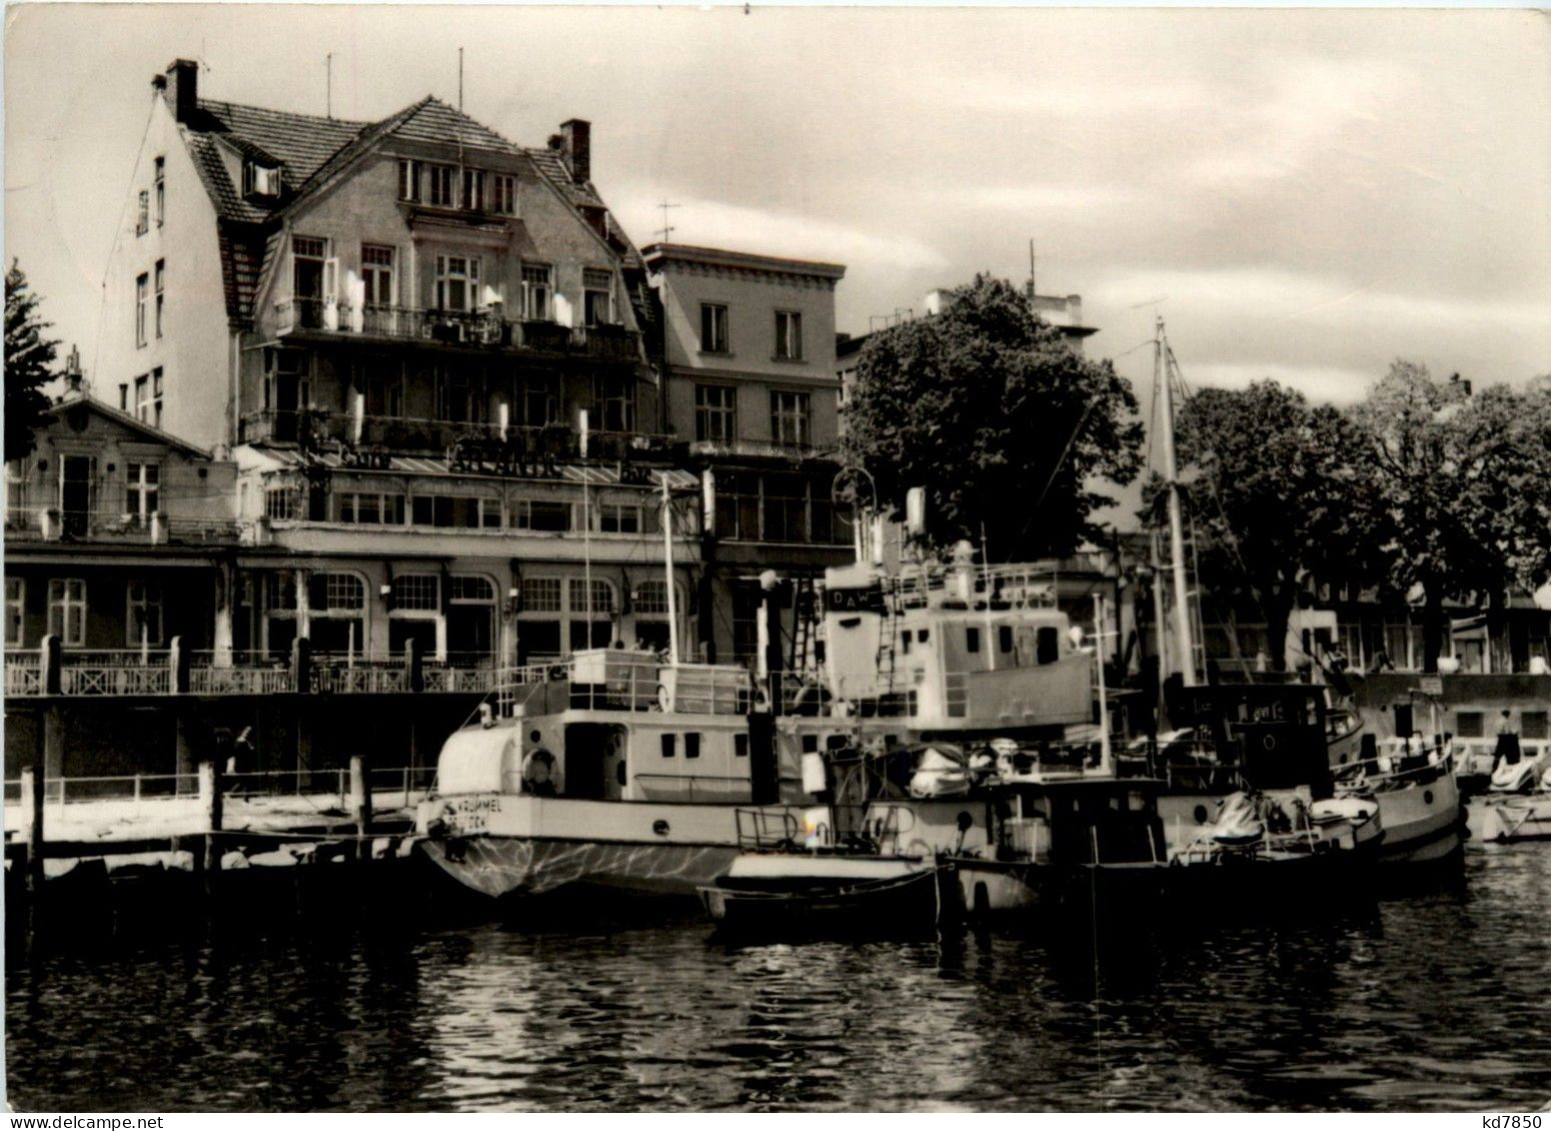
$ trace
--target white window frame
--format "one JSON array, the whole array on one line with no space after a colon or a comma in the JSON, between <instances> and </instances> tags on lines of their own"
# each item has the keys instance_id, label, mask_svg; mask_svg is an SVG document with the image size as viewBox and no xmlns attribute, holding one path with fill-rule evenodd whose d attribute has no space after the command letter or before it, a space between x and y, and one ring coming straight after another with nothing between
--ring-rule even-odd
<instances>
[{"instance_id":1,"label":"white window frame","mask_svg":"<svg viewBox=\"0 0 1551 1131\"><path fill-rule=\"evenodd\" d=\"M426 168L429 175L429 190L427 194L427 202L434 207L456 208L458 184L457 166L441 164L428 164Z\"/></svg>"},{"instance_id":2,"label":"white window frame","mask_svg":"<svg viewBox=\"0 0 1551 1131\"><path fill-rule=\"evenodd\" d=\"M553 266L549 264L527 263L522 266L522 278L523 318L528 321L553 321Z\"/></svg>"},{"instance_id":3,"label":"white window frame","mask_svg":"<svg viewBox=\"0 0 1551 1131\"><path fill-rule=\"evenodd\" d=\"M436 255L435 298L436 310L471 313L478 308L481 271L480 257L464 255ZM462 282L464 290L464 306L451 306L448 301L454 282ZM463 264L463 269L460 273L454 270L454 264Z\"/></svg>"},{"instance_id":4,"label":"white window frame","mask_svg":"<svg viewBox=\"0 0 1551 1131\"><path fill-rule=\"evenodd\" d=\"M6 621L4 646L10 648L21 648L25 646L25 578L7 576L6 581Z\"/></svg>"},{"instance_id":5,"label":"white window frame","mask_svg":"<svg viewBox=\"0 0 1551 1131\"><path fill-rule=\"evenodd\" d=\"M158 512L161 481L160 474L161 467L159 463L133 461L126 463L126 513L135 524L143 528L150 525L150 516Z\"/></svg>"},{"instance_id":6,"label":"white window frame","mask_svg":"<svg viewBox=\"0 0 1551 1131\"><path fill-rule=\"evenodd\" d=\"M398 574L393 578L393 605L392 614L396 616L433 618L440 616L442 608L441 595L441 577L438 573L414 572ZM405 599L413 596L413 600Z\"/></svg>"},{"instance_id":7,"label":"white window frame","mask_svg":"<svg viewBox=\"0 0 1551 1131\"><path fill-rule=\"evenodd\" d=\"M406 496L401 492L366 490L347 490L334 493L335 503L335 521L342 524L373 526L401 526L406 524L407 507L405 502ZM362 499L373 500L378 518L371 520L360 518Z\"/></svg>"},{"instance_id":8,"label":"white window frame","mask_svg":"<svg viewBox=\"0 0 1551 1131\"><path fill-rule=\"evenodd\" d=\"M150 281L149 273L141 273L136 280L136 320L135 324L136 348L144 348L147 344L148 308Z\"/></svg>"},{"instance_id":9,"label":"white window frame","mask_svg":"<svg viewBox=\"0 0 1551 1131\"><path fill-rule=\"evenodd\" d=\"M485 171L475 168L464 167L461 172L460 183L460 199L463 209L471 211L484 211L485 189Z\"/></svg>"},{"instance_id":10,"label":"white window frame","mask_svg":"<svg viewBox=\"0 0 1551 1131\"><path fill-rule=\"evenodd\" d=\"M771 421L771 438L776 445L791 447L808 447L811 443L811 395L803 391L775 389L770 391Z\"/></svg>"},{"instance_id":11,"label":"white window frame","mask_svg":"<svg viewBox=\"0 0 1551 1131\"><path fill-rule=\"evenodd\" d=\"M734 386L697 383L695 387L695 439L699 442L729 443L737 439L737 391ZM717 404L710 403L711 393L725 403Z\"/></svg>"},{"instance_id":12,"label":"white window frame","mask_svg":"<svg viewBox=\"0 0 1551 1131\"><path fill-rule=\"evenodd\" d=\"M514 500L512 510L512 529L542 534L557 534L573 532L578 529L576 518L576 504L566 500L542 498L522 498ZM556 531L547 528L537 529L532 525L532 509L535 504L565 508L567 513L566 525L562 530Z\"/></svg>"},{"instance_id":13,"label":"white window frame","mask_svg":"<svg viewBox=\"0 0 1551 1131\"><path fill-rule=\"evenodd\" d=\"M778 309L775 313L775 330L776 340L775 359L785 361L804 361L803 349L801 312Z\"/></svg>"},{"instance_id":14,"label":"white window frame","mask_svg":"<svg viewBox=\"0 0 1551 1131\"><path fill-rule=\"evenodd\" d=\"M614 281L612 272L606 269L594 268L583 268L583 321L586 326L615 325ZM589 300L594 296L601 296L601 311L594 309Z\"/></svg>"},{"instance_id":15,"label":"white window frame","mask_svg":"<svg viewBox=\"0 0 1551 1131\"><path fill-rule=\"evenodd\" d=\"M365 287L365 307L391 307L396 305L395 274L396 249L389 245L362 243L361 248L361 271Z\"/></svg>"},{"instance_id":16,"label":"white window frame","mask_svg":"<svg viewBox=\"0 0 1551 1131\"><path fill-rule=\"evenodd\" d=\"M160 584L132 578L126 585L125 647L137 648L144 644L151 647L159 647L165 643L164 591ZM147 631L143 642L138 626L142 623L146 625Z\"/></svg>"},{"instance_id":17,"label":"white window frame","mask_svg":"<svg viewBox=\"0 0 1551 1131\"><path fill-rule=\"evenodd\" d=\"M422 200L421 185L421 162L413 159L399 159L398 199L405 202L418 203Z\"/></svg>"},{"instance_id":18,"label":"white window frame","mask_svg":"<svg viewBox=\"0 0 1551 1131\"><path fill-rule=\"evenodd\" d=\"M87 598L86 580L78 578L54 578L49 580L48 632L58 637L63 646L79 647L84 645L86 637L86 622L89 609ZM72 630L72 613L76 619Z\"/></svg>"},{"instance_id":19,"label":"white window frame","mask_svg":"<svg viewBox=\"0 0 1551 1131\"><path fill-rule=\"evenodd\" d=\"M601 533L640 534L644 532L644 520L643 507L639 504L603 502L597 505L596 512L597 531Z\"/></svg>"},{"instance_id":20,"label":"white window frame","mask_svg":"<svg viewBox=\"0 0 1551 1131\"><path fill-rule=\"evenodd\" d=\"M464 530L502 529L502 509L501 500L480 495L467 495L442 492L426 492L413 495L406 501L406 521L408 525L421 529ZM472 502L477 522L473 525L438 525L435 521L436 499ZM431 510L431 523L417 522L415 518L415 504L424 499Z\"/></svg>"},{"instance_id":21,"label":"white window frame","mask_svg":"<svg viewBox=\"0 0 1551 1131\"><path fill-rule=\"evenodd\" d=\"M153 163L153 197L155 222L158 227L163 227L165 219L165 156L156 156Z\"/></svg>"},{"instance_id":22,"label":"white window frame","mask_svg":"<svg viewBox=\"0 0 1551 1131\"><path fill-rule=\"evenodd\" d=\"M159 339L163 337L165 293L165 259L159 259L155 262L154 271L154 329L155 337Z\"/></svg>"},{"instance_id":23,"label":"white window frame","mask_svg":"<svg viewBox=\"0 0 1551 1131\"><path fill-rule=\"evenodd\" d=\"M700 352L710 354L725 355L730 353L730 314L728 305L723 303L702 302L701 307Z\"/></svg>"},{"instance_id":24,"label":"white window frame","mask_svg":"<svg viewBox=\"0 0 1551 1131\"><path fill-rule=\"evenodd\" d=\"M493 174L491 181L491 211L500 215L516 216L517 212L517 178L510 174Z\"/></svg>"}]
</instances>

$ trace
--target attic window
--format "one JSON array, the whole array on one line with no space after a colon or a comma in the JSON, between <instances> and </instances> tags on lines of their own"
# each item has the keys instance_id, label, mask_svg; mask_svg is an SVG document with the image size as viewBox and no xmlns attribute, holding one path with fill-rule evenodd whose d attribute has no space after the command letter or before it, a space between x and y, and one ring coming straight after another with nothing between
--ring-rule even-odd
<instances>
[{"instance_id":1,"label":"attic window","mask_svg":"<svg viewBox=\"0 0 1551 1131\"><path fill-rule=\"evenodd\" d=\"M278 197L281 191L281 170L277 167L266 166L250 159L244 162L243 171L243 196Z\"/></svg>"}]
</instances>

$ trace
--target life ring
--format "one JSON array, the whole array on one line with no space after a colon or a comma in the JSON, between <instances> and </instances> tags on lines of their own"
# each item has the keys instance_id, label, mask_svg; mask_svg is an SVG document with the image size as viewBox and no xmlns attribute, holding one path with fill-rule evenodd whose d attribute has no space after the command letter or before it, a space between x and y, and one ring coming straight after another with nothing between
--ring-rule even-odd
<instances>
[{"instance_id":1,"label":"life ring","mask_svg":"<svg viewBox=\"0 0 1551 1131\"><path fill-rule=\"evenodd\" d=\"M668 687L664 684L659 684L657 688L656 697L656 701L658 709L665 713L669 713L672 708L672 696Z\"/></svg>"}]
</instances>

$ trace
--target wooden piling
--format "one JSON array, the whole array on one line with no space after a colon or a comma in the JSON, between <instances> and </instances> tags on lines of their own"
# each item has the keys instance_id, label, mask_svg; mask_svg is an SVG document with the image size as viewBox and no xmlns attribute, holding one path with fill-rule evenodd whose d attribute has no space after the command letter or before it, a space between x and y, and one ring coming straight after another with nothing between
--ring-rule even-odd
<instances>
[{"instance_id":1,"label":"wooden piling","mask_svg":"<svg viewBox=\"0 0 1551 1131\"><path fill-rule=\"evenodd\" d=\"M206 828L202 853L199 857L199 864L206 893L212 893L218 881L221 867L221 833L223 814L223 795L222 768L216 760L202 760L199 765L199 777L200 797L204 807Z\"/></svg>"},{"instance_id":2,"label":"wooden piling","mask_svg":"<svg viewBox=\"0 0 1551 1131\"><path fill-rule=\"evenodd\" d=\"M35 905L44 881L45 807L46 781L41 761L21 770L21 788L24 819L27 824L27 859L26 886L29 902Z\"/></svg>"},{"instance_id":3,"label":"wooden piling","mask_svg":"<svg viewBox=\"0 0 1551 1131\"><path fill-rule=\"evenodd\" d=\"M372 796L367 765L364 755L356 754L350 758L350 783L351 805L358 836L356 856L359 861L367 861L371 859Z\"/></svg>"}]
</instances>

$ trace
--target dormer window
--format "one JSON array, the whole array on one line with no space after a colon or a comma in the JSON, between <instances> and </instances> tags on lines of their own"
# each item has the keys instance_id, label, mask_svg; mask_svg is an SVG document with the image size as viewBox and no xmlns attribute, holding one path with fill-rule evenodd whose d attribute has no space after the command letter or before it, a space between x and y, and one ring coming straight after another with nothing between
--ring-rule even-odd
<instances>
[{"instance_id":1,"label":"dormer window","mask_svg":"<svg viewBox=\"0 0 1551 1131\"><path fill-rule=\"evenodd\" d=\"M464 169L462 173L462 204L465 209L473 211L484 211L484 175L483 171L472 169Z\"/></svg>"},{"instance_id":2,"label":"dormer window","mask_svg":"<svg viewBox=\"0 0 1551 1131\"><path fill-rule=\"evenodd\" d=\"M454 177L457 170L453 166L439 165L430 165L427 170L429 177L429 204L438 207L455 207L454 186Z\"/></svg>"},{"instance_id":3,"label":"dormer window","mask_svg":"<svg viewBox=\"0 0 1551 1131\"><path fill-rule=\"evenodd\" d=\"M421 198L421 162L410 159L400 159L399 164L399 199L408 202L418 202Z\"/></svg>"},{"instance_id":4,"label":"dormer window","mask_svg":"<svg viewBox=\"0 0 1551 1131\"><path fill-rule=\"evenodd\" d=\"M281 171L279 167L267 166L250 159L244 162L243 171L243 195L249 197L278 198L281 192Z\"/></svg>"}]
</instances>

